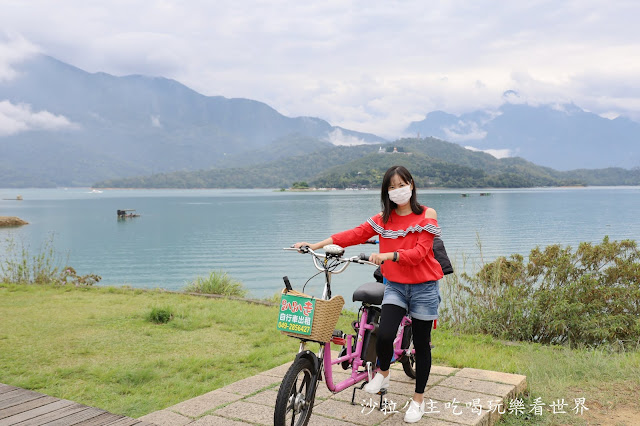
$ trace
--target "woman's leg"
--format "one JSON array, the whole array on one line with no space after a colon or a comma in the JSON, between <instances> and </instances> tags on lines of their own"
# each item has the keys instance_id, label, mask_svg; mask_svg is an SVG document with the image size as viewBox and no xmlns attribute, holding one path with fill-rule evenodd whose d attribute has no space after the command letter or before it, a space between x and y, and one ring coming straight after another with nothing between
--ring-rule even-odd
<instances>
[{"instance_id":1,"label":"woman's leg","mask_svg":"<svg viewBox=\"0 0 640 426\"><path fill-rule=\"evenodd\" d=\"M398 328L406 312L405 308L396 305L388 304L384 304L382 308L381 318L377 335L376 348L378 359L380 366L380 370L370 382L365 385L364 390L370 393L378 393L381 389L389 386L389 372L390 364L393 354L393 342L397 333Z\"/></svg>"},{"instance_id":2,"label":"woman's leg","mask_svg":"<svg viewBox=\"0 0 640 426\"><path fill-rule=\"evenodd\" d=\"M376 349L381 371L385 372L389 370L390 365L393 354L393 342L397 334L398 328L402 320L406 313L406 309L400 306L391 304L384 304L382 307L381 318L377 335Z\"/></svg>"},{"instance_id":3,"label":"woman's leg","mask_svg":"<svg viewBox=\"0 0 640 426\"><path fill-rule=\"evenodd\" d=\"M428 321L413 319L412 322L413 342L415 350L416 372L416 379L415 394L423 394L426 386L430 372L431 364L431 360L430 335L433 324L433 321Z\"/></svg>"}]
</instances>

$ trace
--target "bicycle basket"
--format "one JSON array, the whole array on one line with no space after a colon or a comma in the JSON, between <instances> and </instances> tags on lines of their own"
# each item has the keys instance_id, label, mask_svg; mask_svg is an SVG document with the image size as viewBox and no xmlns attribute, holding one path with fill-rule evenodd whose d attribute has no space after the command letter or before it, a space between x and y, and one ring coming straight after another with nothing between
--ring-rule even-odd
<instances>
[{"instance_id":1,"label":"bicycle basket","mask_svg":"<svg viewBox=\"0 0 640 426\"><path fill-rule=\"evenodd\" d=\"M292 290L287 291L283 288L280 306L278 328L282 334L297 338L323 343L328 342L331 338L343 306L344 306L344 298L341 296L334 296L329 300L317 299L303 293Z\"/></svg>"}]
</instances>

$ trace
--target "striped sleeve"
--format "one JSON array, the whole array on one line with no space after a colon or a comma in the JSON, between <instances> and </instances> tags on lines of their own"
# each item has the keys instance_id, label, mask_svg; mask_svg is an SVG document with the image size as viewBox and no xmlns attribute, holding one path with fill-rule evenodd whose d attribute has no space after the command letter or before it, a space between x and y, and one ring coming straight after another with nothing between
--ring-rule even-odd
<instances>
[{"instance_id":1,"label":"striped sleeve","mask_svg":"<svg viewBox=\"0 0 640 426\"><path fill-rule=\"evenodd\" d=\"M370 223L371 219L368 220L368 221L350 230L337 233L331 236L333 243L343 247L366 243L365 242L377 234Z\"/></svg>"},{"instance_id":2,"label":"striped sleeve","mask_svg":"<svg viewBox=\"0 0 640 426\"><path fill-rule=\"evenodd\" d=\"M427 232L439 237L441 234L441 230L435 219L425 218L420 223L402 230L389 230L385 229L371 218L367 222L375 232L383 238L396 239L401 237L405 237L410 233L419 232Z\"/></svg>"}]
</instances>

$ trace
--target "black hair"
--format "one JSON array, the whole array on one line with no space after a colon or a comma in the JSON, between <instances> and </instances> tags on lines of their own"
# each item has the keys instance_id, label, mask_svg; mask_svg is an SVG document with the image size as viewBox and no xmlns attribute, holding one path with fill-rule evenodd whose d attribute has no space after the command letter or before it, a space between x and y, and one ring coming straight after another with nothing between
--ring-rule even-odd
<instances>
[{"instance_id":1,"label":"black hair","mask_svg":"<svg viewBox=\"0 0 640 426\"><path fill-rule=\"evenodd\" d=\"M391 214L391 211L397 208L397 204L389 199L388 190L393 176L397 175L406 183L412 185L412 193L409 203L414 214L422 214L424 210L422 206L417 202L416 186L411 174L404 166L393 166L387 170L383 178L381 189L381 195L382 217L384 224L388 221Z\"/></svg>"}]
</instances>

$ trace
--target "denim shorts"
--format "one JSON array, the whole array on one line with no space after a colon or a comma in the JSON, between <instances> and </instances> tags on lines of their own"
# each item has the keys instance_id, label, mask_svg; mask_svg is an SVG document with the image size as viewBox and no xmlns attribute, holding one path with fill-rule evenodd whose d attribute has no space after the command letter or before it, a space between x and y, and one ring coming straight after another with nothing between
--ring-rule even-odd
<instances>
[{"instance_id":1,"label":"denim shorts","mask_svg":"<svg viewBox=\"0 0 640 426\"><path fill-rule=\"evenodd\" d=\"M385 280L385 287L384 296L382 304L393 304L405 308L409 313L412 318L427 321L438 319L438 306L441 300L438 280L415 284L402 284L387 280Z\"/></svg>"}]
</instances>

